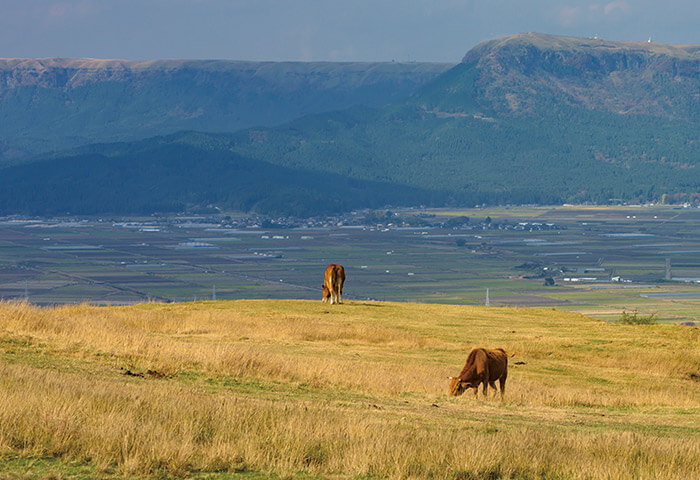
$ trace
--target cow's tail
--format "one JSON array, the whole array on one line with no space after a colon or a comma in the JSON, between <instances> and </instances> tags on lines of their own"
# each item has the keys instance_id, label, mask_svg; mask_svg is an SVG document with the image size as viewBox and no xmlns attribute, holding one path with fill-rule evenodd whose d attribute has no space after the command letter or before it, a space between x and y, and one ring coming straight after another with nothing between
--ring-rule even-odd
<instances>
[{"instance_id":1,"label":"cow's tail","mask_svg":"<svg viewBox=\"0 0 700 480\"><path fill-rule=\"evenodd\" d=\"M516 353L513 353L505 352L508 357L513 357L519 354Z\"/></svg>"}]
</instances>

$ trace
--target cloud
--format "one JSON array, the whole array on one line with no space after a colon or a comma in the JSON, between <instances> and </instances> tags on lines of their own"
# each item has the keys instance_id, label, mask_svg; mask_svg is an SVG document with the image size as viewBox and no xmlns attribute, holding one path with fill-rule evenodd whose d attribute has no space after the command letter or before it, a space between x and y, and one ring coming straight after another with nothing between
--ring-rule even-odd
<instances>
[{"instance_id":1,"label":"cloud","mask_svg":"<svg viewBox=\"0 0 700 480\"><path fill-rule=\"evenodd\" d=\"M2 6L2 12L6 17L14 18L16 22L29 22L38 21L46 23L57 23L77 20L81 21L92 16L105 8L105 3L92 0L64 0L60 1L52 0L40 0L30 3L20 3L9 6Z\"/></svg>"},{"instance_id":2,"label":"cloud","mask_svg":"<svg viewBox=\"0 0 700 480\"><path fill-rule=\"evenodd\" d=\"M603 8L603 10L606 15L610 15L616 12L616 11L625 12L629 10L629 5L626 0L617 0L606 4Z\"/></svg>"},{"instance_id":3,"label":"cloud","mask_svg":"<svg viewBox=\"0 0 700 480\"><path fill-rule=\"evenodd\" d=\"M49 16L56 18L62 18L83 19L92 16L104 8L104 5L90 0L72 0L74 1L62 2L57 2L52 5L49 12Z\"/></svg>"},{"instance_id":4,"label":"cloud","mask_svg":"<svg viewBox=\"0 0 700 480\"><path fill-rule=\"evenodd\" d=\"M56 18L65 17L68 12L68 6L65 4L55 4L50 6L48 13L48 17L52 18Z\"/></svg>"},{"instance_id":5,"label":"cloud","mask_svg":"<svg viewBox=\"0 0 700 480\"><path fill-rule=\"evenodd\" d=\"M629 12L630 8L629 4L627 0L615 0L606 4L596 3L591 3L585 6L563 6L558 9L558 19L561 24L568 27L578 25L584 23L594 23L617 14Z\"/></svg>"},{"instance_id":6,"label":"cloud","mask_svg":"<svg viewBox=\"0 0 700 480\"><path fill-rule=\"evenodd\" d=\"M566 6L560 8L558 16L562 24L567 26L571 26L579 21L583 14L583 9L580 7L572 7Z\"/></svg>"}]
</instances>

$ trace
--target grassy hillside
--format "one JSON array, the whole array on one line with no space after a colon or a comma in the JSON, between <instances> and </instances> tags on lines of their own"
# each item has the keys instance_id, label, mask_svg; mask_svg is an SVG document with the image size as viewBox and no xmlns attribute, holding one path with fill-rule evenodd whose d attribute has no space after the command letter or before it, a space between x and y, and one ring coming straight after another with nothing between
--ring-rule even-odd
<instances>
[{"instance_id":1,"label":"grassy hillside","mask_svg":"<svg viewBox=\"0 0 700 480\"><path fill-rule=\"evenodd\" d=\"M148 304L125 307L70 306L42 309L22 304L0 303L0 471L12 478L168 477L213 478L690 478L700 476L700 383L699 330L680 326L628 326L607 324L579 315L554 310L360 302L331 307L317 302L286 300ZM446 396L447 376L458 374L470 348L479 345L504 348L517 354L511 361L505 400Z\"/></svg>"}]
</instances>

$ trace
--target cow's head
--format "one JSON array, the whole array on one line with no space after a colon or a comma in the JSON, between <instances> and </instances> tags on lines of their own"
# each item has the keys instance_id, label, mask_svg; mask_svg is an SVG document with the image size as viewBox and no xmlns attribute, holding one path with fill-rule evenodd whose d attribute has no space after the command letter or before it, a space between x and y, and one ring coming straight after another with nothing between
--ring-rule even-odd
<instances>
[{"instance_id":1,"label":"cow's head","mask_svg":"<svg viewBox=\"0 0 700 480\"><path fill-rule=\"evenodd\" d=\"M476 385L473 385L468 382L462 380L458 377L450 377L449 392L449 396L457 396L461 395L469 388L476 388Z\"/></svg>"},{"instance_id":2,"label":"cow's head","mask_svg":"<svg viewBox=\"0 0 700 480\"><path fill-rule=\"evenodd\" d=\"M326 302L330 299L331 295L331 293L327 286L323 285L322 286L322 302Z\"/></svg>"}]
</instances>

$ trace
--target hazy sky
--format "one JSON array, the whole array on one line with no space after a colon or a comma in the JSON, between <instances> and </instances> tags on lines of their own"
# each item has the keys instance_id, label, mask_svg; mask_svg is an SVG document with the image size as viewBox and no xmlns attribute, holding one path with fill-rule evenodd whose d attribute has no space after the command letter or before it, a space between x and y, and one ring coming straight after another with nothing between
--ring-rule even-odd
<instances>
[{"instance_id":1,"label":"hazy sky","mask_svg":"<svg viewBox=\"0 0 700 480\"><path fill-rule=\"evenodd\" d=\"M0 57L89 57L145 60L162 58L329 61L427 61L458 62L467 51L481 41L521 32L536 32L614 40L656 41L666 43L700 43L700 0L436 0L331 0L0 0Z\"/></svg>"}]
</instances>

